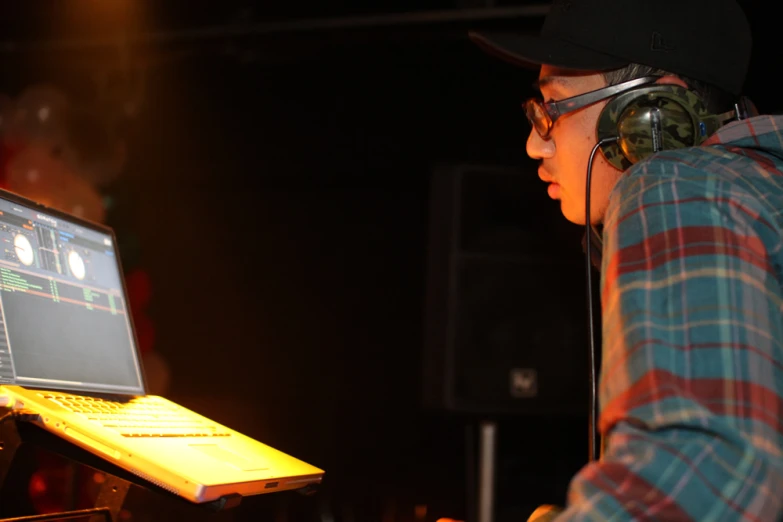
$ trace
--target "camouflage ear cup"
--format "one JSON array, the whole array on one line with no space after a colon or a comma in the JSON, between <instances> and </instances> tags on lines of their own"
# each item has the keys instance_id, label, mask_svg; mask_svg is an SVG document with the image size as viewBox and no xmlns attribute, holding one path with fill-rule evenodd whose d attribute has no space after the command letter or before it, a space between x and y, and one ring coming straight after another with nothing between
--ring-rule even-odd
<instances>
[{"instance_id":1,"label":"camouflage ear cup","mask_svg":"<svg viewBox=\"0 0 783 522\"><path fill-rule=\"evenodd\" d=\"M646 158L658 150L668 150L698 145L710 134L719 127L718 119L707 112L703 102L696 94L679 86L664 84L655 84L621 94L609 102L599 117L597 127L598 140L611 137L619 137L616 142L602 146L602 152L609 163L621 170L625 170L633 164Z\"/></svg>"},{"instance_id":2,"label":"camouflage ear cup","mask_svg":"<svg viewBox=\"0 0 783 522\"><path fill-rule=\"evenodd\" d=\"M659 97L642 97L636 99L623 111L618 122L617 128L620 138L617 142L626 158L633 163L639 162L657 151L693 146L695 142L695 134L694 123L689 113L678 101Z\"/></svg>"}]
</instances>

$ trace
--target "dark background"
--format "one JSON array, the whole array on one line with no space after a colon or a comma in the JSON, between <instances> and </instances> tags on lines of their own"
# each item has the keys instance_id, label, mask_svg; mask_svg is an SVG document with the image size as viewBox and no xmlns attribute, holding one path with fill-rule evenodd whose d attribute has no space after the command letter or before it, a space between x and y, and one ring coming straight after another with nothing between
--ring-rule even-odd
<instances>
[{"instance_id":1,"label":"dark background","mask_svg":"<svg viewBox=\"0 0 783 522\"><path fill-rule=\"evenodd\" d=\"M19 2L3 7L3 88L10 96L37 80L58 83L74 98L88 97L91 71L117 64L116 34L128 29L132 60L146 69L144 101L127 132L130 156L122 176L110 189L117 201L108 221L127 237L128 258L151 273L154 294L150 312L157 332L155 348L172 367L170 398L328 471L322 493L311 499L285 493L250 499L228 516L243 520L273 519L287 505L292 520L413 520L414 505L428 505L428 521L438 516L465 516L469 436L480 416L451 415L422 408L421 401L431 175L435 166L468 164L513 167L535 179L535 165L523 153L528 129L518 104L532 93L533 72L517 69L483 55L465 36L469 28L521 27L535 31L542 19L539 15L506 17L507 9L526 5L520 1L482 5L448 0L298 1L285 4L224 0L217 2L142 2L113 9L100 2ZM499 416L498 520L523 520L538 503L562 502L568 479L586 460L586 417ZM770 79L781 57L771 17L758 1L745 3L755 31L754 63L745 90L762 111L779 112L782 104ZM546 217L559 214L540 183L526 203ZM564 234L575 255L582 255L579 243ZM528 4L534 12L542 13L547 4ZM518 296L536 307L536 295Z\"/></svg>"}]
</instances>

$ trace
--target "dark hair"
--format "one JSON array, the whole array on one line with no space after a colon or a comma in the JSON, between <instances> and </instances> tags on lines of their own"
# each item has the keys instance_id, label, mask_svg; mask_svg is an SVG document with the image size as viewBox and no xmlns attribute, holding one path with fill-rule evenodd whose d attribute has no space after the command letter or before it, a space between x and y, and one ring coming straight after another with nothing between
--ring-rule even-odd
<instances>
[{"instance_id":1,"label":"dark hair","mask_svg":"<svg viewBox=\"0 0 783 522\"><path fill-rule=\"evenodd\" d=\"M701 97L709 111L713 114L721 114L732 109L737 98L721 89L701 81L692 79L681 75L643 65L633 63L625 67L602 73L607 85L615 85L630 80L646 76L663 76L670 75L682 79L689 87L693 91Z\"/></svg>"}]
</instances>

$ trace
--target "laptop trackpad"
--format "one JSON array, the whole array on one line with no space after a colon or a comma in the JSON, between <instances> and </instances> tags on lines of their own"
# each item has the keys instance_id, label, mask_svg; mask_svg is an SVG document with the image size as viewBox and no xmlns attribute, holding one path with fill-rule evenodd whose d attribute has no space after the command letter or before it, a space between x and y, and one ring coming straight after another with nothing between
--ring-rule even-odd
<instances>
[{"instance_id":1,"label":"laptop trackpad","mask_svg":"<svg viewBox=\"0 0 783 522\"><path fill-rule=\"evenodd\" d=\"M228 450L216 444L190 444L189 446L210 456L231 466L244 471L252 471L269 469L267 463L257 458L252 460L244 457L238 454Z\"/></svg>"}]
</instances>

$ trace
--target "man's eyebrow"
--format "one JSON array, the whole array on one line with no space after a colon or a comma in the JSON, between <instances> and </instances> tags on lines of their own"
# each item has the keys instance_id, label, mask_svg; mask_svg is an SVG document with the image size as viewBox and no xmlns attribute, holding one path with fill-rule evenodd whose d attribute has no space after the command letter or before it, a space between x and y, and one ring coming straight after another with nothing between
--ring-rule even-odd
<instances>
[{"instance_id":1,"label":"man's eyebrow","mask_svg":"<svg viewBox=\"0 0 783 522\"><path fill-rule=\"evenodd\" d=\"M559 85L564 86L568 84L568 82L565 78L557 76L546 76L541 78L534 81L532 85L534 89L540 90L544 87L548 85L555 84Z\"/></svg>"}]
</instances>

